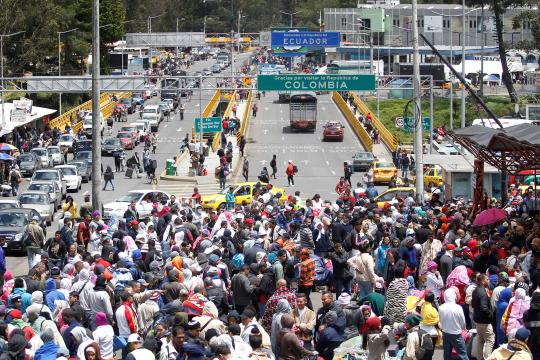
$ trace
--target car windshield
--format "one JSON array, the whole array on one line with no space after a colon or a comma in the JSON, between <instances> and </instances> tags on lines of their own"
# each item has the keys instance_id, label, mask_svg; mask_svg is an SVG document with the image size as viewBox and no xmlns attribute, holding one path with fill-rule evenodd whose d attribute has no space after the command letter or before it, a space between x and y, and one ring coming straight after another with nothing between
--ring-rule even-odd
<instances>
[{"instance_id":1,"label":"car windshield","mask_svg":"<svg viewBox=\"0 0 540 360\"><path fill-rule=\"evenodd\" d=\"M91 153L86 151L82 151L84 152L79 152L75 155L74 159L81 159L83 160L92 158L91 157Z\"/></svg>"},{"instance_id":2,"label":"car windshield","mask_svg":"<svg viewBox=\"0 0 540 360\"><path fill-rule=\"evenodd\" d=\"M379 162L376 167L379 168L393 168L395 167L393 163L385 162Z\"/></svg>"},{"instance_id":3,"label":"car windshield","mask_svg":"<svg viewBox=\"0 0 540 360\"><path fill-rule=\"evenodd\" d=\"M104 140L104 145L117 145L118 143L117 139L113 138L108 138Z\"/></svg>"},{"instance_id":4,"label":"car windshield","mask_svg":"<svg viewBox=\"0 0 540 360\"><path fill-rule=\"evenodd\" d=\"M143 115L144 114L148 113L153 114L157 113L157 109L151 108L147 109L149 108L145 108L143 111Z\"/></svg>"},{"instance_id":5,"label":"car windshield","mask_svg":"<svg viewBox=\"0 0 540 360\"><path fill-rule=\"evenodd\" d=\"M130 134L126 132L122 133L118 133L117 135L117 138L131 138L131 134Z\"/></svg>"},{"instance_id":6,"label":"car windshield","mask_svg":"<svg viewBox=\"0 0 540 360\"><path fill-rule=\"evenodd\" d=\"M74 168L68 167L63 167L59 169L65 177L66 176L77 175L76 170Z\"/></svg>"},{"instance_id":7,"label":"car windshield","mask_svg":"<svg viewBox=\"0 0 540 360\"><path fill-rule=\"evenodd\" d=\"M53 189L51 185L49 184L43 184L31 183L28 188L28 190L38 191L42 191L50 193L54 192L53 191Z\"/></svg>"},{"instance_id":8,"label":"car windshield","mask_svg":"<svg viewBox=\"0 0 540 360\"><path fill-rule=\"evenodd\" d=\"M33 152L39 156L47 156L47 151L43 149L35 149L31 151Z\"/></svg>"},{"instance_id":9,"label":"car windshield","mask_svg":"<svg viewBox=\"0 0 540 360\"><path fill-rule=\"evenodd\" d=\"M70 135L62 135L61 137L60 135L59 141L62 142L68 142L73 141L73 137Z\"/></svg>"},{"instance_id":10,"label":"car windshield","mask_svg":"<svg viewBox=\"0 0 540 360\"><path fill-rule=\"evenodd\" d=\"M135 131L137 130L132 127L123 127L119 130L122 132L130 132Z\"/></svg>"},{"instance_id":11,"label":"car windshield","mask_svg":"<svg viewBox=\"0 0 540 360\"><path fill-rule=\"evenodd\" d=\"M0 214L0 226L5 227L21 227L27 224L28 222L24 214L20 213L2 213L4 214Z\"/></svg>"},{"instance_id":12,"label":"car windshield","mask_svg":"<svg viewBox=\"0 0 540 360\"><path fill-rule=\"evenodd\" d=\"M23 204L45 204L49 201L48 200L46 196L42 194L21 194L19 198L20 203Z\"/></svg>"},{"instance_id":13,"label":"car windshield","mask_svg":"<svg viewBox=\"0 0 540 360\"><path fill-rule=\"evenodd\" d=\"M46 171L42 172L38 172L34 173L33 180L59 180L59 177L57 172L53 171Z\"/></svg>"},{"instance_id":14,"label":"car windshield","mask_svg":"<svg viewBox=\"0 0 540 360\"><path fill-rule=\"evenodd\" d=\"M92 125L92 119L91 114L87 116L84 120L84 125Z\"/></svg>"},{"instance_id":15,"label":"car windshield","mask_svg":"<svg viewBox=\"0 0 540 360\"><path fill-rule=\"evenodd\" d=\"M48 148L49 153L52 154L59 154L60 152L59 148L51 147L53 148Z\"/></svg>"},{"instance_id":16,"label":"car windshield","mask_svg":"<svg viewBox=\"0 0 540 360\"><path fill-rule=\"evenodd\" d=\"M86 162L82 161L73 161L68 164L70 165L75 165L79 171L86 169L87 165L86 166Z\"/></svg>"},{"instance_id":17,"label":"car windshield","mask_svg":"<svg viewBox=\"0 0 540 360\"><path fill-rule=\"evenodd\" d=\"M129 99L120 99L120 104L128 104L130 103Z\"/></svg>"},{"instance_id":18,"label":"car windshield","mask_svg":"<svg viewBox=\"0 0 540 360\"><path fill-rule=\"evenodd\" d=\"M527 175L523 181L523 184L528 185L532 185L534 184L534 180L535 176L533 175ZM540 178L540 175L536 175L537 182L539 182Z\"/></svg>"},{"instance_id":19,"label":"car windshield","mask_svg":"<svg viewBox=\"0 0 540 360\"><path fill-rule=\"evenodd\" d=\"M16 203L8 202L6 203L0 203L0 210L7 210L11 209L18 208L18 205Z\"/></svg>"},{"instance_id":20,"label":"car windshield","mask_svg":"<svg viewBox=\"0 0 540 360\"><path fill-rule=\"evenodd\" d=\"M131 192L123 196L116 200L116 202L125 202L129 203L134 200L139 200L142 196L144 194L137 192Z\"/></svg>"},{"instance_id":21,"label":"car windshield","mask_svg":"<svg viewBox=\"0 0 540 360\"><path fill-rule=\"evenodd\" d=\"M34 156L30 154L22 154L20 157L21 162L29 162L34 161Z\"/></svg>"}]
</instances>

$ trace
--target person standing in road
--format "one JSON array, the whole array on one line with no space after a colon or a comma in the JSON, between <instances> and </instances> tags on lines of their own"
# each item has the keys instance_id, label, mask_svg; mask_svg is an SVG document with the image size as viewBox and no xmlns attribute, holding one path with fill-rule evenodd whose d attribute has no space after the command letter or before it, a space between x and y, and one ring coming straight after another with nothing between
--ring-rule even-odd
<instances>
[{"instance_id":1,"label":"person standing in road","mask_svg":"<svg viewBox=\"0 0 540 360\"><path fill-rule=\"evenodd\" d=\"M9 174L9 182L12 188L12 195L16 197L19 189L19 185L22 181L22 176L19 170L19 169L18 165L15 165L12 169Z\"/></svg>"},{"instance_id":2,"label":"person standing in road","mask_svg":"<svg viewBox=\"0 0 540 360\"><path fill-rule=\"evenodd\" d=\"M270 162L270 166L272 169L272 174L270 176L271 179L273 177L275 179L276 179L277 167L277 159L275 154L274 154L271 161Z\"/></svg>"},{"instance_id":3,"label":"person standing in road","mask_svg":"<svg viewBox=\"0 0 540 360\"><path fill-rule=\"evenodd\" d=\"M286 173L288 182L288 186L291 186L291 183L294 187L294 176L297 172L296 166L293 164L292 160L288 160L288 165L286 169Z\"/></svg>"},{"instance_id":4,"label":"person standing in road","mask_svg":"<svg viewBox=\"0 0 540 360\"><path fill-rule=\"evenodd\" d=\"M403 178L407 178L409 170L410 160L405 151L404 151L401 156L400 162L402 175Z\"/></svg>"},{"instance_id":5,"label":"person standing in road","mask_svg":"<svg viewBox=\"0 0 540 360\"><path fill-rule=\"evenodd\" d=\"M258 105L255 103L254 102L252 109L253 117L256 117L258 109Z\"/></svg>"},{"instance_id":6,"label":"person standing in road","mask_svg":"<svg viewBox=\"0 0 540 360\"><path fill-rule=\"evenodd\" d=\"M344 177L346 181L350 184L352 184L351 180L352 172L352 166L347 162L349 161L345 161L344 164Z\"/></svg>"},{"instance_id":7,"label":"person standing in road","mask_svg":"<svg viewBox=\"0 0 540 360\"><path fill-rule=\"evenodd\" d=\"M243 135L240 137L239 146L239 150L242 158L243 156L244 158L244 151L247 141L246 141L244 136Z\"/></svg>"},{"instance_id":8,"label":"person standing in road","mask_svg":"<svg viewBox=\"0 0 540 360\"><path fill-rule=\"evenodd\" d=\"M180 115L180 119L181 121L184 120L185 105L183 102L180 106L180 110L179 111Z\"/></svg>"},{"instance_id":9,"label":"person standing in road","mask_svg":"<svg viewBox=\"0 0 540 360\"><path fill-rule=\"evenodd\" d=\"M484 274L480 274L477 278L478 284L472 295L471 305L473 309L473 319L476 324L477 336L478 340L475 357L478 359L486 359L490 357L495 343L495 336L492 324L493 318L493 308L492 310L491 302L486 290L489 285L489 278Z\"/></svg>"},{"instance_id":10,"label":"person standing in road","mask_svg":"<svg viewBox=\"0 0 540 360\"><path fill-rule=\"evenodd\" d=\"M226 194L226 208L230 210L230 209L234 209L235 202L234 187L230 185L229 189Z\"/></svg>"},{"instance_id":11,"label":"person standing in road","mask_svg":"<svg viewBox=\"0 0 540 360\"><path fill-rule=\"evenodd\" d=\"M121 170L121 151L115 151L113 154L115 166L115 170L116 172L120 172Z\"/></svg>"},{"instance_id":12,"label":"person standing in road","mask_svg":"<svg viewBox=\"0 0 540 360\"><path fill-rule=\"evenodd\" d=\"M245 157L243 163L243 168L242 175L243 175L246 182L248 181L249 167L249 161L247 157Z\"/></svg>"},{"instance_id":13,"label":"person standing in road","mask_svg":"<svg viewBox=\"0 0 540 360\"><path fill-rule=\"evenodd\" d=\"M29 269L30 269L34 266L35 256L41 254L41 250L45 239L45 234L43 229L39 223L40 219L39 216L34 216L31 222L28 226L28 239L26 240L27 246L27 253Z\"/></svg>"},{"instance_id":14,"label":"person standing in road","mask_svg":"<svg viewBox=\"0 0 540 360\"><path fill-rule=\"evenodd\" d=\"M104 190L106 190L108 182L109 183L110 183L113 191L115 190L114 185L112 180L114 179L114 174L110 166L107 166L106 170L104 174L104 178L105 182L103 189Z\"/></svg>"}]
</instances>

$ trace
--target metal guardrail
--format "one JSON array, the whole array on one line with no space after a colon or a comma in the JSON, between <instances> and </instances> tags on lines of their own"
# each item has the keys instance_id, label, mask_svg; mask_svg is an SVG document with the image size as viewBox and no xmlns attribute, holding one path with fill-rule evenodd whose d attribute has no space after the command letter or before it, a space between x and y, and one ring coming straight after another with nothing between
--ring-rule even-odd
<instances>
[{"instance_id":1,"label":"metal guardrail","mask_svg":"<svg viewBox=\"0 0 540 360\"><path fill-rule=\"evenodd\" d=\"M372 152L373 150L373 141L369 135L354 115L344 100L338 92L334 91L332 94L332 100L333 100L349 123L353 130L353 131L359 139L367 151Z\"/></svg>"},{"instance_id":2,"label":"metal guardrail","mask_svg":"<svg viewBox=\"0 0 540 360\"><path fill-rule=\"evenodd\" d=\"M230 98L229 103L223 115L223 118L229 118L233 108L236 103L237 93L235 90L231 95ZM221 132L217 132L214 136L212 143L212 150L215 152L221 144Z\"/></svg>"},{"instance_id":3,"label":"metal guardrail","mask_svg":"<svg viewBox=\"0 0 540 360\"><path fill-rule=\"evenodd\" d=\"M249 91L246 106L243 116L240 128L236 136L238 146L240 143L240 139L243 135L244 137L245 130L247 126L247 123L249 120L251 105L253 98L253 91Z\"/></svg>"},{"instance_id":4,"label":"metal guardrail","mask_svg":"<svg viewBox=\"0 0 540 360\"><path fill-rule=\"evenodd\" d=\"M221 96L221 92L220 90L216 90L213 95L209 102L206 106L202 113L203 118L204 117L210 117L220 100ZM195 137L195 131L193 126L191 130L192 139L196 138Z\"/></svg>"},{"instance_id":5,"label":"metal guardrail","mask_svg":"<svg viewBox=\"0 0 540 360\"><path fill-rule=\"evenodd\" d=\"M358 95L350 91L348 95L353 97L353 101L360 112L365 116L370 113L372 117L372 123L379 133L380 138L390 151L391 152L395 152L399 145L399 143L396 135L391 133L377 117L360 98Z\"/></svg>"},{"instance_id":6,"label":"metal guardrail","mask_svg":"<svg viewBox=\"0 0 540 360\"><path fill-rule=\"evenodd\" d=\"M86 102L69 110L63 114L49 121L49 125L52 129L57 128L63 132L66 126L72 126L71 122L72 116L75 120L77 118L77 114L82 110L91 110L92 106L92 99ZM100 105L108 101L110 93L103 93L100 97Z\"/></svg>"},{"instance_id":7,"label":"metal guardrail","mask_svg":"<svg viewBox=\"0 0 540 360\"><path fill-rule=\"evenodd\" d=\"M109 94L102 94L100 98L101 102L101 106L100 110L103 115L104 120L111 116L112 112L113 112L115 107L118 103L117 101L113 102L109 102ZM83 127L83 121L79 121L72 126L73 133L77 134ZM116 94L117 99L128 98L132 96L132 92ZM91 110L91 100L89 100L90 106L89 110ZM74 114L77 115L78 111ZM71 120L69 119L69 120L71 124ZM69 111L73 111L73 109ZM64 127L65 129L65 124Z\"/></svg>"}]
</instances>

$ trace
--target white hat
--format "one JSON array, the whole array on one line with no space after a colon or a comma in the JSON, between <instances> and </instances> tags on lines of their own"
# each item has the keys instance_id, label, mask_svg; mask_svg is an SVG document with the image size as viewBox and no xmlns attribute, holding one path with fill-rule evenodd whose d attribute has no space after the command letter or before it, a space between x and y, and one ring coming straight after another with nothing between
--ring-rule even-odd
<instances>
[{"instance_id":1,"label":"white hat","mask_svg":"<svg viewBox=\"0 0 540 360\"><path fill-rule=\"evenodd\" d=\"M292 160L288 160L288 163L292 163Z\"/></svg>"},{"instance_id":2,"label":"white hat","mask_svg":"<svg viewBox=\"0 0 540 360\"><path fill-rule=\"evenodd\" d=\"M142 343L142 341L141 337L137 334L130 334L128 338L127 343L133 343L137 342Z\"/></svg>"}]
</instances>

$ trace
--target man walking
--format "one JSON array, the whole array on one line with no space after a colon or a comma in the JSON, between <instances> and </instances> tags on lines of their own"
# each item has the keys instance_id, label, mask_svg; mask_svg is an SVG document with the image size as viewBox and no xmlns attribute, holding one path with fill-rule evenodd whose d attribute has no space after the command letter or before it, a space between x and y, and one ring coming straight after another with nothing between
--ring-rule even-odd
<instances>
[{"instance_id":1,"label":"man walking","mask_svg":"<svg viewBox=\"0 0 540 360\"><path fill-rule=\"evenodd\" d=\"M462 330L466 329L466 324L462 306L455 303L457 295L454 289L447 289L444 294L445 303L439 307L439 312L440 322L443 338L444 359L450 359L453 347L456 351L459 360L469 360L464 340L462 336Z\"/></svg>"},{"instance_id":2,"label":"man walking","mask_svg":"<svg viewBox=\"0 0 540 360\"><path fill-rule=\"evenodd\" d=\"M180 116L180 120L184 120L185 104L182 103L180 106L180 112L179 110Z\"/></svg>"},{"instance_id":3,"label":"man walking","mask_svg":"<svg viewBox=\"0 0 540 360\"><path fill-rule=\"evenodd\" d=\"M38 216L34 216L31 222L28 226L28 235L27 235L30 239L26 240L27 244L27 253L29 269L31 269L34 265L35 256L41 252L45 238L45 234L42 228L39 224L40 219Z\"/></svg>"},{"instance_id":4,"label":"man walking","mask_svg":"<svg viewBox=\"0 0 540 360\"><path fill-rule=\"evenodd\" d=\"M292 160L288 160L288 165L286 169L286 173L288 182L288 186L291 186L291 183L294 187L294 175L295 175L297 171L296 167L293 163Z\"/></svg>"},{"instance_id":5,"label":"man walking","mask_svg":"<svg viewBox=\"0 0 540 360\"><path fill-rule=\"evenodd\" d=\"M485 289L489 286L489 278L484 274L480 274L477 278L478 285L472 295L471 307L474 309L473 314L473 319L476 324L477 334L475 341L477 347L473 346L473 355L478 359L485 359L489 358L492 352L495 341L495 336L492 324L493 318L493 312L490 299Z\"/></svg>"},{"instance_id":6,"label":"man walking","mask_svg":"<svg viewBox=\"0 0 540 360\"><path fill-rule=\"evenodd\" d=\"M272 168L272 173L270 177L274 177L272 178L276 179L277 167L277 161L276 157L278 157L274 154L270 163L270 167Z\"/></svg>"},{"instance_id":7,"label":"man walking","mask_svg":"<svg viewBox=\"0 0 540 360\"><path fill-rule=\"evenodd\" d=\"M249 161L247 157L245 157L243 163L243 168L242 175L243 175L246 182L248 181L249 165Z\"/></svg>"}]
</instances>

